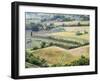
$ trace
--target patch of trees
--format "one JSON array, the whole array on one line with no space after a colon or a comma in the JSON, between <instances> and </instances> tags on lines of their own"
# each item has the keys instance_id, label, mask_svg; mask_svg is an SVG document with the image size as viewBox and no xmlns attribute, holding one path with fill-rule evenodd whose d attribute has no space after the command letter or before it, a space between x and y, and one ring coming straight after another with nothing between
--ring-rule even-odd
<instances>
[{"instance_id":1,"label":"patch of trees","mask_svg":"<svg viewBox=\"0 0 100 81\"><path fill-rule=\"evenodd\" d=\"M35 50L47 47L54 45L51 41L50 43L45 42L41 42L40 47L36 46L35 46L30 50Z\"/></svg>"},{"instance_id":2,"label":"patch of trees","mask_svg":"<svg viewBox=\"0 0 100 81\"><path fill-rule=\"evenodd\" d=\"M43 28L42 24L38 23L31 23L31 30L34 31L38 31L43 29Z\"/></svg>"},{"instance_id":3,"label":"patch of trees","mask_svg":"<svg viewBox=\"0 0 100 81\"><path fill-rule=\"evenodd\" d=\"M56 27L54 24L55 23L51 23L48 25L44 25L46 26L46 30L50 30Z\"/></svg>"},{"instance_id":4,"label":"patch of trees","mask_svg":"<svg viewBox=\"0 0 100 81\"><path fill-rule=\"evenodd\" d=\"M25 61L32 64L42 67L48 67L48 65L45 59L43 59L39 57L34 56L34 54L26 52L25 57Z\"/></svg>"},{"instance_id":5,"label":"patch of trees","mask_svg":"<svg viewBox=\"0 0 100 81\"><path fill-rule=\"evenodd\" d=\"M81 35L88 34L88 31L82 31L84 32L80 31L78 31L77 30L76 35Z\"/></svg>"},{"instance_id":6,"label":"patch of trees","mask_svg":"<svg viewBox=\"0 0 100 81\"><path fill-rule=\"evenodd\" d=\"M84 56L82 56L77 60L73 61L70 65L73 66L85 65L89 65L89 59Z\"/></svg>"},{"instance_id":7,"label":"patch of trees","mask_svg":"<svg viewBox=\"0 0 100 81\"><path fill-rule=\"evenodd\" d=\"M41 22L39 23L34 23L26 24L26 30L38 31L43 30L48 30L52 29L56 27L53 23L51 23L47 25L48 24L42 24Z\"/></svg>"},{"instance_id":8,"label":"patch of trees","mask_svg":"<svg viewBox=\"0 0 100 81\"><path fill-rule=\"evenodd\" d=\"M85 65L89 65L89 58L84 57L86 56L81 56L79 59L75 60L72 62L68 64L58 64L60 63L56 64L54 64L50 67L54 67L67 66L80 66Z\"/></svg>"},{"instance_id":9,"label":"patch of trees","mask_svg":"<svg viewBox=\"0 0 100 81\"><path fill-rule=\"evenodd\" d=\"M90 19L89 15L80 15L81 20L84 21L89 21Z\"/></svg>"}]
</instances>

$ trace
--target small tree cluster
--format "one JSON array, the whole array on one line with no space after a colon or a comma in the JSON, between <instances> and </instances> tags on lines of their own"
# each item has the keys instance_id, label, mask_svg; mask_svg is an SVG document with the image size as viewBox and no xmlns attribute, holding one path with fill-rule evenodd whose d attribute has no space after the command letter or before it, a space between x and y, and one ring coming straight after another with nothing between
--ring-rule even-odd
<instances>
[{"instance_id":1,"label":"small tree cluster","mask_svg":"<svg viewBox=\"0 0 100 81\"><path fill-rule=\"evenodd\" d=\"M45 59L44 59L34 56L34 54L26 52L26 57L25 55L26 59L25 58L26 62L40 66L44 67L48 67L48 65Z\"/></svg>"},{"instance_id":2,"label":"small tree cluster","mask_svg":"<svg viewBox=\"0 0 100 81\"><path fill-rule=\"evenodd\" d=\"M83 33L79 31L78 32L77 30L76 35L83 35Z\"/></svg>"},{"instance_id":3,"label":"small tree cluster","mask_svg":"<svg viewBox=\"0 0 100 81\"><path fill-rule=\"evenodd\" d=\"M65 64L65 66L76 66L85 65L89 65L89 59L84 56L81 56L79 59L74 61L69 64Z\"/></svg>"}]
</instances>

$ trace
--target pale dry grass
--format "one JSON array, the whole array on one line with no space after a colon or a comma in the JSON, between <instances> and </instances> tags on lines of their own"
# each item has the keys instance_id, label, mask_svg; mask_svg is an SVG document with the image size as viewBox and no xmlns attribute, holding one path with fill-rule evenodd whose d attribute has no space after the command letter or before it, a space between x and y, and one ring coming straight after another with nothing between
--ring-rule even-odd
<instances>
[{"instance_id":1,"label":"pale dry grass","mask_svg":"<svg viewBox=\"0 0 100 81\"><path fill-rule=\"evenodd\" d=\"M70 38L72 37L76 38L79 38L87 40L89 40L89 33L87 34L85 34L77 36L76 33L77 32L68 31L70 32L65 31L67 32L61 32L53 33L50 35L59 36Z\"/></svg>"},{"instance_id":2,"label":"pale dry grass","mask_svg":"<svg viewBox=\"0 0 100 81\"><path fill-rule=\"evenodd\" d=\"M79 57L83 55L86 57L89 57L89 45L85 46L84 46L72 49L68 50L68 52L75 56Z\"/></svg>"},{"instance_id":3,"label":"pale dry grass","mask_svg":"<svg viewBox=\"0 0 100 81\"><path fill-rule=\"evenodd\" d=\"M50 46L52 47L49 47L37 50L32 53L37 57L39 57L46 60L49 64L64 64L72 62L74 59L75 61L75 57L71 54L66 51L68 50L58 47L54 46Z\"/></svg>"}]
</instances>

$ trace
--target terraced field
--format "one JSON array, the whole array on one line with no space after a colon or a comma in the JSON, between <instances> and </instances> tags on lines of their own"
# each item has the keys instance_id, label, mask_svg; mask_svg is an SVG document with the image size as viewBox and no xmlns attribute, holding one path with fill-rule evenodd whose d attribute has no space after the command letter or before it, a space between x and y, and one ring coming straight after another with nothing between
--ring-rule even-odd
<instances>
[{"instance_id":1,"label":"terraced field","mask_svg":"<svg viewBox=\"0 0 100 81\"><path fill-rule=\"evenodd\" d=\"M42 42L45 42L47 44L53 43L51 44L62 47L68 49L82 46L90 44L89 43L89 33L87 34L80 35L76 35L76 32L59 32L55 33L51 33L46 35L46 34L43 36L39 35L41 36L33 36L33 38L31 38L32 43L31 41L32 46L31 44L32 47L36 47L36 45L39 49L40 47Z\"/></svg>"},{"instance_id":2,"label":"terraced field","mask_svg":"<svg viewBox=\"0 0 100 81\"><path fill-rule=\"evenodd\" d=\"M71 32L62 32L52 33L53 36L62 36L64 39L64 37L67 38L72 38L70 37L74 38L78 38L82 39L89 40L89 33L87 34L79 35L81 36L76 35L76 32L69 31Z\"/></svg>"},{"instance_id":3,"label":"terraced field","mask_svg":"<svg viewBox=\"0 0 100 81\"><path fill-rule=\"evenodd\" d=\"M68 66L77 65L77 64L75 64L77 60L79 60L81 57L82 56L84 62L84 58L87 66L89 62L88 63L89 57L89 34L87 26L86 29L87 30L79 31L80 29L76 31L77 30L73 31L54 32L46 33L42 34L38 32L38 34L33 35L30 40L32 41L28 44L32 44L31 45L30 47L29 45L26 51L30 54L31 57L27 57L30 58L26 60L28 60L26 63L26 67L47 67L60 66L58 67L63 66ZM81 64L78 64L78 66L79 65ZM83 29L85 29L84 27ZM80 61L78 62L80 63Z\"/></svg>"},{"instance_id":4,"label":"terraced field","mask_svg":"<svg viewBox=\"0 0 100 81\"><path fill-rule=\"evenodd\" d=\"M25 12L25 67L28 68L34 68L49 67L53 67L76 66L89 65L89 46L90 42L89 38L90 32L90 15L82 14L71 14L53 13L35 12Z\"/></svg>"}]
</instances>

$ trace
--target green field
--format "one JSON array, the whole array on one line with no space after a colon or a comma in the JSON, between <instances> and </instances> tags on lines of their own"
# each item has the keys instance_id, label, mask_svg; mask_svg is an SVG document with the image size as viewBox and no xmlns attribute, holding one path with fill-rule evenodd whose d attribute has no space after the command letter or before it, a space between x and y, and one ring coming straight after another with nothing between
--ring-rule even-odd
<instances>
[{"instance_id":1,"label":"green field","mask_svg":"<svg viewBox=\"0 0 100 81\"><path fill-rule=\"evenodd\" d=\"M60 47L68 49L82 46L90 44L89 43L89 33L85 33L85 31L81 32L83 33L78 32L82 35L77 35L77 31L74 32L70 31L67 31L63 32L51 33L46 36L34 36L32 39L32 47L35 48L33 47L41 48L41 45L44 41L46 43L45 46L46 47L50 46L48 45L52 43L53 45L60 46Z\"/></svg>"}]
</instances>

